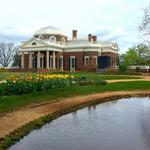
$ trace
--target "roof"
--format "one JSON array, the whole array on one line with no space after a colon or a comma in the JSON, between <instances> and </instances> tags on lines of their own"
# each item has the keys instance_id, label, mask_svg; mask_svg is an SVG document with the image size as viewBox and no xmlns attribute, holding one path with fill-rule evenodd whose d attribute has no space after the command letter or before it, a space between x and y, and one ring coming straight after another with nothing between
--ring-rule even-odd
<instances>
[{"instance_id":1,"label":"roof","mask_svg":"<svg viewBox=\"0 0 150 150\"><path fill-rule=\"evenodd\" d=\"M34 35L41 35L45 34L52 35L61 35L66 36L66 34L64 33L65 32L60 29L53 26L48 26L43 28L42 28L36 31Z\"/></svg>"}]
</instances>

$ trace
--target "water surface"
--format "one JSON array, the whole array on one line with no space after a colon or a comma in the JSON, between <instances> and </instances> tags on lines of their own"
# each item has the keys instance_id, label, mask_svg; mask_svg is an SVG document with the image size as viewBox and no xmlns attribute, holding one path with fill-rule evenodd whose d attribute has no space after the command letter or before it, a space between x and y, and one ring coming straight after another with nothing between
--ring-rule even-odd
<instances>
[{"instance_id":1,"label":"water surface","mask_svg":"<svg viewBox=\"0 0 150 150\"><path fill-rule=\"evenodd\" d=\"M22 139L16 144L9 148L9 150L150 150L150 98L131 98L127 99L123 99L111 102L109 102L86 108L63 116L45 125L40 129L32 131L32 132Z\"/></svg>"}]
</instances>

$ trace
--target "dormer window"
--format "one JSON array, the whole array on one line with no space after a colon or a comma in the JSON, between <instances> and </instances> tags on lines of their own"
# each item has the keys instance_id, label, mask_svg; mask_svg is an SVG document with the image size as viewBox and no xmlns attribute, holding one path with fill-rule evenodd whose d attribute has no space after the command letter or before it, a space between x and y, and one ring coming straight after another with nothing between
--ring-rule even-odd
<instances>
[{"instance_id":1,"label":"dormer window","mask_svg":"<svg viewBox=\"0 0 150 150\"><path fill-rule=\"evenodd\" d=\"M37 45L36 42L33 42L32 45Z\"/></svg>"},{"instance_id":2,"label":"dormer window","mask_svg":"<svg viewBox=\"0 0 150 150\"><path fill-rule=\"evenodd\" d=\"M40 40L44 39L43 35L39 35L38 39L42 39Z\"/></svg>"},{"instance_id":3,"label":"dormer window","mask_svg":"<svg viewBox=\"0 0 150 150\"><path fill-rule=\"evenodd\" d=\"M54 36L50 36L50 40L51 42L55 42L56 41L56 37Z\"/></svg>"}]
</instances>

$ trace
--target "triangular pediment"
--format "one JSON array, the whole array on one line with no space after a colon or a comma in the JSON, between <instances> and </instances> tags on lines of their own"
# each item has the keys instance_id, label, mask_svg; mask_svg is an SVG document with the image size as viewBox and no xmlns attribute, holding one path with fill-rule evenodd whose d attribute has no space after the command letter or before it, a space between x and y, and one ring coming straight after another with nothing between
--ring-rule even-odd
<instances>
[{"instance_id":1,"label":"triangular pediment","mask_svg":"<svg viewBox=\"0 0 150 150\"><path fill-rule=\"evenodd\" d=\"M25 42L21 45L21 48L36 47L41 47L50 46L45 42L44 41L37 39L31 39Z\"/></svg>"}]
</instances>

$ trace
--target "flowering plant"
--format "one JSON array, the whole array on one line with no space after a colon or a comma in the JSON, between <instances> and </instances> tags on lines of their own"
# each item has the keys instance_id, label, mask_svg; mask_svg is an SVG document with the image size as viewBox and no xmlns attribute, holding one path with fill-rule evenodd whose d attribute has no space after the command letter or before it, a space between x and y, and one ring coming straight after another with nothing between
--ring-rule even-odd
<instances>
[{"instance_id":1,"label":"flowering plant","mask_svg":"<svg viewBox=\"0 0 150 150\"><path fill-rule=\"evenodd\" d=\"M0 83L0 96L9 95L19 95L21 94L33 92L46 90L49 89L59 88L68 86L72 85L74 78L74 76L65 74L37 74L33 75L31 74L27 74L29 75L21 76L12 76L9 78L1 82Z\"/></svg>"}]
</instances>

